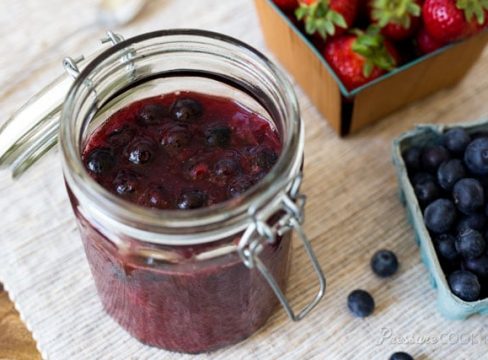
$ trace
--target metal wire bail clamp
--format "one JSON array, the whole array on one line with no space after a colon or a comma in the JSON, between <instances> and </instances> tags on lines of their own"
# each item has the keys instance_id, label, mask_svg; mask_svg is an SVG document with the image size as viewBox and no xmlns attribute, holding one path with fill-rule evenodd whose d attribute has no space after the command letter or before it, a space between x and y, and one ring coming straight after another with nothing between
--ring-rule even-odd
<instances>
[{"instance_id":1,"label":"metal wire bail clamp","mask_svg":"<svg viewBox=\"0 0 488 360\"><path fill-rule=\"evenodd\" d=\"M326 284L326 279L316 257L309 240L301 226L303 219L304 207L306 199L304 195L299 193L299 189L302 179L302 174L300 174L293 180L289 194L282 194L280 210L285 212L281 219L272 227L266 223L266 219L260 219L255 209L250 209L250 216L252 221L244 233L238 245L238 252L244 263L250 269L257 268L273 290L290 319L294 321L300 321L317 305L325 294ZM304 308L297 313L295 313L285 295L281 289L275 278L260 258L259 255L263 250L264 246L275 243L277 235L282 237L286 232L295 230L303 245L319 281L319 289L312 301L307 304Z\"/></svg>"}]
</instances>

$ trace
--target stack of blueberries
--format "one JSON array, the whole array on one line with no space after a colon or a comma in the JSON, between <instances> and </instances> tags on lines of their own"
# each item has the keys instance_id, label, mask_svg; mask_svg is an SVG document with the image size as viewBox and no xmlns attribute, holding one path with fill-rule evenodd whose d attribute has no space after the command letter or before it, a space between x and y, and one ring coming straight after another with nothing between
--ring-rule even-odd
<instances>
[{"instance_id":1,"label":"stack of blueberries","mask_svg":"<svg viewBox=\"0 0 488 360\"><path fill-rule=\"evenodd\" d=\"M488 296L488 205L488 133L468 134L463 128L453 128L441 135L439 143L422 147L412 146L402 153L408 171L409 177L420 205L423 211L425 224L431 235L436 251L452 292L461 299L467 301L475 301Z\"/></svg>"}]
</instances>

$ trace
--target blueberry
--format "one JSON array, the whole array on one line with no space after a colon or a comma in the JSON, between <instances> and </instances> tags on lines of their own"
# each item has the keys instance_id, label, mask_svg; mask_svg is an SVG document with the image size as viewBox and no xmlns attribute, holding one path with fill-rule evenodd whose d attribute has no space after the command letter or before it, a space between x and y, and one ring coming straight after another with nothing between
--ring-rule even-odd
<instances>
[{"instance_id":1,"label":"blueberry","mask_svg":"<svg viewBox=\"0 0 488 360\"><path fill-rule=\"evenodd\" d=\"M386 250L378 250L373 256L370 263L372 269L375 274L381 277L388 277L396 273L398 269L399 264L396 255L392 251Z\"/></svg>"},{"instance_id":2,"label":"blueberry","mask_svg":"<svg viewBox=\"0 0 488 360\"><path fill-rule=\"evenodd\" d=\"M485 278L484 279L488 278L488 254L484 254L480 256L480 257L472 259L468 259L464 261L464 265L466 269L472 272L481 278Z\"/></svg>"},{"instance_id":3,"label":"blueberry","mask_svg":"<svg viewBox=\"0 0 488 360\"><path fill-rule=\"evenodd\" d=\"M448 280L451 291L457 296L461 299L467 301L475 301L479 299L481 288L479 281L476 275L468 271L460 270L450 273Z\"/></svg>"},{"instance_id":4,"label":"blueberry","mask_svg":"<svg viewBox=\"0 0 488 360\"><path fill-rule=\"evenodd\" d=\"M441 187L446 190L451 190L458 181L465 177L466 173L463 165L460 159L451 159L441 164L438 170L437 175L438 182Z\"/></svg>"},{"instance_id":5,"label":"blueberry","mask_svg":"<svg viewBox=\"0 0 488 360\"><path fill-rule=\"evenodd\" d=\"M442 141L444 145L448 150L454 154L463 154L471 139L470 135L462 128L453 128L449 130L442 135Z\"/></svg>"},{"instance_id":6,"label":"blueberry","mask_svg":"<svg viewBox=\"0 0 488 360\"><path fill-rule=\"evenodd\" d=\"M227 177L235 175L239 170L239 164L235 160L228 158L224 158L217 161L217 162L214 166L214 172L216 176L221 177Z\"/></svg>"},{"instance_id":7,"label":"blueberry","mask_svg":"<svg viewBox=\"0 0 488 360\"><path fill-rule=\"evenodd\" d=\"M228 190L230 196L233 197L237 197L243 194L244 193L253 186L253 183L249 177L245 176L240 176L232 181L229 185Z\"/></svg>"},{"instance_id":8,"label":"blueberry","mask_svg":"<svg viewBox=\"0 0 488 360\"><path fill-rule=\"evenodd\" d=\"M113 183L114 183L115 191L120 195L127 195L135 192L138 184L138 180L139 176L135 173L128 171L121 170L117 175Z\"/></svg>"},{"instance_id":9,"label":"blueberry","mask_svg":"<svg viewBox=\"0 0 488 360\"><path fill-rule=\"evenodd\" d=\"M129 126L125 126L123 127L115 130L110 133L107 138L108 143L114 147L123 147L130 143L134 136L135 130L129 127Z\"/></svg>"},{"instance_id":10,"label":"blueberry","mask_svg":"<svg viewBox=\"0 0 488 360\"><path fill-rule=\"evenodd\" d=\"M224 125L214 125L205 131L206 142L210 146L226 147L229 144L231 136L231 130L228 126Z\"/></svg>"},{"instance_id":11,"label":"blueberry","mask_svg":"<svg viewBox=\"0 0 488 360\"><path fill-rule=\"evenodd\" d=\"M145 125L154 125L159 124L168 116L167 110L165 107L159 104L147 104L140 109L138 115L137 119L140 124Z\"/></svg>"},{"instance_id":12,"label":"blueberry","mask_svg":"<svg viewBox=\"0 0 488 360\"><path fill-rule=\"evenodd\" d=\"M255 157L255 162L258 167L263 170L268 170L277 162L278 158L277 154L272 150L268 148L261 148L263 149L259 149Z\"/></svg>"},{"instance_id":13,"label":"blueberry","mask_svg":"<svg viewBox=\"0 0 488 360\"><path fill-rule=\"evenodd\" d=\"M434 146L430 146L425 148L421 156L421 160L423 168L428 171L432 173L436 173L438 168L442 163L450 159L449 153L445 147L441 145L436 145Z\"/></svg>"},{"instance_id":14,"label":"blueberry","mask_svg":"<svg viewBox=\"0 0 488 360\"><path fill-rule=\"evenodd\" d=\"M207 195L203 191L197 190L188 190L183 192L178 201L178 208L183 210L190 209L195 209L200 208L205 206L207 201Z\"/></svg>"},{"instance_id":15,"label":"blueberry","mask_svg":"<svg viewBox=\"0 0 488 360\"><path fill-rule=\"evenodd\" d=\"M428 229L435 233L445 233L449 231L454 223L456 219L456 209L452 201L445 199L438 199L428 205L424 212L424 220L426 225Z\"/></svg>"},{"instance_id":16,"label":"blueberry","mask_svg":"<svg viewBox=\"0 0 488 360\"><path fill-rule=\"evenodd\" d=\"M484 192L483 188L478 180L470 178L466 178L458 181L454 186L452 195L453 195L454 202L458 209L462 212L466 214L471 214L476 212L482 208L484 204Z\"/></svg>"},{"instance_id":17,"label":"blueberry","mask_svg":"<svg viewBox=\"0 0 488 360\"><path fill-rule=\"evenodd\" d=\"M434 181L427 178L423 181L418 181L414 186L414 191L419 202L423 207L429 204L433 201L439 198L441 194L441 191L437 185Z\"/></svg>"},{"instance_id":18,"label":"blueberry","mask_svg":"<svg viewBox=\"0 0 488 360\"><path fill-rule=\"evenodd\" d=\"M129 146L128 151L128 160L134 164L144 164L149 162L153 156L153 151L154 153L155 146L152 141L144 139L137 139Z\"/></svg>"},{"instance_id":19,"label":"blueberry","mask_svg":"<svg viewBox=\"0 0 488 360\"><path fill-rule=\"evenodd\" d=\"M410 355L408 353L402 352L396 352L392 354L389 360L414 360L414 358Z\"/></svg>"},{"instance_id":20,"label":"blueberry","mask_svg":"<svg viewBox=\"0 0 488 360\"><path fill-rule=\"evenodd\" d=\"M186 127L180 126L176 126L166 132L163 137L161 143L164 146L168 149L177 150L182 148L186 146L190 143L192 137L190 131Z\"/></svg>"},{"instance_id":21,"label":"blueberry","mask_svg":"<svg viewBox=\"0 0 488 360\"><path fill-rule=\"evenodd\" d=\"M163 186L159 185L150 185L146 190L142 196L140 200L140 204L144 206L153 208L166 209L170 207L170 202L168 199L168 194L166 190Z\"/></svg>"},{"instance_id":22,"label":"blueberry","mask_svg":"<svg viewBox=\"0 0 488 360\"><path fill-rule=\"evenodd\" d=\"M350 311L354 316L363 318L368 316L372 314L375 307L375 303L373 298L368 292L363 290L358 289L351 292L348 296L347 301L347 305Z\"/></svg>"},{"instance_id":23,"label":"blueberry","mask_svg":"<svg viewBox=\"0 0 488 360\"><path fill-rule=\"evenodd\" d=\"M476 174L483 175L488 174L488 137L483 137L473 140L468 146L464 154L464 160L466 165L470 171Z\"/></svg>"},{"instance_id":24,"label":"blueberry","mask_svg":"<svg viewBox=\"0 0 488 360\"><path fill-rule=\"evenodd\" d=\"M113 168L115 164L115 160L113 154L111 150L106 148L97 148L90 152L88 156L87 155L86 165L89 171L95 174L100 174L105 173Z\"/></svg>"},{"instance_id":25,"label":"blueberry","mask_svg":"<svg viewBox=\"0 0 488 360\"><path fill-rule=\"evenodd\" d=\"M203 108L200 102L194 99L188 98L180 98L173 103L170 110L172 118L177 121L186 121L193 120L199 117L203 114Z\"/></svg>"},{"instance_id":26,"label":"blueberry","mask_svg":"<svg viewBox=\"0 0 488 360\"><path fill-rule=\"evenodd\" d=\"M422 182L429 181L427 180L435 182L436 181L435 177L431 174L426 172L418 172L413 175L411 179L412 184L415 185Z\"/></svg>"},{"instance_id":27,"label":"blueberry","mask_svg":"<svg viewBox=\"0 0 488 360\"><path fill-rule=\"evenodd\" d=\"M403 158L406 166L409 171L412 172L416 171L420 169L420 158L422 151L419 147L413 146L403 152L402 155Z\"/></svg>"},{"instance_id":28,"label":"blueberry","mask_svg":"<svg viewBox=\"0 0 488 360\"><path fill-rule=\"evenodd\" d=\"M435 238L434 244L438 253L440 257L448 261L453 261L459 259L459 254L456 248L456 237L450 234L441 234Z\"/></svg>"},{"instance_id":29,"label":"blueberry","mask_svg":"<svg viewBox=\"0 0 488 360\"><path fill-rule=\"evenodd\" d=\"M486 217L484 214L480 213L473 213L475 214L468 215L464 215L458 223L456 228L458 232L461 232L469 228L474 229L472 230L482 231L485 227L486 221Z\"/></svg>"},{"instance_id":30,"label":"blueberry","mask_svg":"<svg viewBox=\"0 0 488 360\"><path fill-rule=\"evenodd\" d=\"M469 259L475 258L480 256L484 252L486 245L485 241L481 233L475 230L467 228L468 229L458 234L455 244L457 250L464 258Z\"/></svg>"}]
</instances>

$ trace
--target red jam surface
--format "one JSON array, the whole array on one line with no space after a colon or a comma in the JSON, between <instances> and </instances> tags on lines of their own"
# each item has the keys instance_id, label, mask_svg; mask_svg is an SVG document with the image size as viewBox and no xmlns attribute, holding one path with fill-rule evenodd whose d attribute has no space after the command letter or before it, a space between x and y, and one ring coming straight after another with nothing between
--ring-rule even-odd
<instances>
[{"instance_id":1,"label":"red jam surface","mask_svg":"<svg viewBox=\"0 0 488 360\"><path fill-rule=\"evenodd\" d=\"M166 209L190 209L208 206L239 196L264 176L274 164L281 149L280 138L266 119L229 99L193 93L182 92L143 100L132 104L111 116L88 140L82 155L87 168L94 179L111 192L142 206ZM277 303L274 293L259 272L246 267L236 252L201 260L201 254L225 244L238 244L240 235L204 245L171 247L144 243L123 237L129 250L122 251L95 225L85 219L79 211L77 200L70 191L71 200L78 220L87 257L105 310L132 335L144 343L173 351L196 353L211 351L240 341L251 335L267 321ZM273 245L266 246L260 257L283 289L286 284L290 245L290 236L286 235ZM159 256L147 255L154 250Z\"/></svg>"},{"instance_id":2,"label":"red jam surface","mask_svg":"<svg viewBox=\"0 0 488 360\"><path fill-rule=\"evenodd\" d=\"M164 209L191 209L210 206L240 195L261 179L275 163L281 150L281 143L277 133L266 119L233 101L224 98L194 93L182 92L138 101L112 115L89 139L83 153L83 159L91 175L106 189L130 201L143 206Z\"/></svg>"}]
</instances>

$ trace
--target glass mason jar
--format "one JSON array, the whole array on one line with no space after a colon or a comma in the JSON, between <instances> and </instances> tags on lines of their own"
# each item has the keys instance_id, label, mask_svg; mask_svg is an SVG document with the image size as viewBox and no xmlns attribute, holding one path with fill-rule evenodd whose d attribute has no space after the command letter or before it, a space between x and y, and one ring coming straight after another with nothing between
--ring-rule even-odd
<instances>
[{"instance_id":1,"label":"glass mason jar","mask_svg":"<svg viewBox=\"0 0 488 360\"><path fill-rule=\"evenodd\" d=\"M301 320L319 301L325 292L325 279L302 228L304 196L299 193L303 163L304 132L297 101L291 85L278 69L260 53L240 41L215 33L193 30L169 30L144 34L125 41L109 32L114 45L90 62L80 74L72 59L65 60L65 66L76 79L70 88L63 107L59 133L66 186L77 219L87 258L104 308L123 328L143 343L178 352L195 353L211 351L240 341L251 335L265 323L279 301L292 320ZM211 207L188 211L147 209L122 200L99 185L87 172L81 158L81 152L91 134L111 115L134 101L181 90L222 96L238 102L269 119L280 135L283 146L278 162L261 181L240 197ZM295 229L319 279L319 290L310 303L296 315L283 294L287 281L291 251L291 235Z\"/></svg>"}]
</instances>

